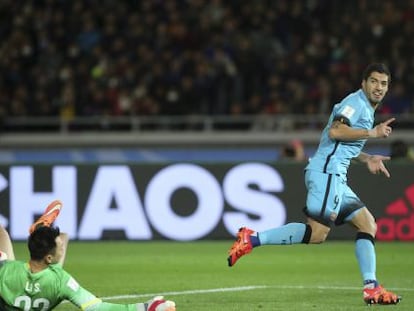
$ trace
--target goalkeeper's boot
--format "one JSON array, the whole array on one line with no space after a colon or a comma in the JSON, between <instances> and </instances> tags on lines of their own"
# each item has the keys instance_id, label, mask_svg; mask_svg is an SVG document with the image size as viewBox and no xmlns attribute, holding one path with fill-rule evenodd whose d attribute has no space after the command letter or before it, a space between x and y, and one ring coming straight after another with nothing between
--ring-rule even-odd
<instances>
[{"instance_id":1,"label":"goalkeeper's boot","mask_svg":"<svg viewBox=\"0 0 414 311\"><path fill-rule=\"evenodd\" d=\"M254 231L248 228L244 227L241 227L237 235L237 239L233 244L231 248L228 253L229 254L228 259L227 258L229 267L233 266L239 258L251 252L252 250L252 245L250 237L250 235L254 233Z\"/></svg>"},{"instance_id":2,"label":"goalkeeper's boot","mask_svg":"<svg viewBox=\"0 0 414 311\"><path fill-rule=\"evenodd\" d=\"M397 304L401 301L401 297L392 292L387 290L380 285L378 285L378 286L371 289L369 288L364 288L363 293L363 298L366 304L369 305L377 304L384 305Z\"/></svg>"},{"instance_id":3,"label":"goalkeeper's boot","mask_svg":"<svg viewBox=\"0 0 414 311\"><path fill-rule=\"evenodd\" d=\"M145 304L146 309L144 310L149 311L176 311L175 302L167 300L166 299L165 301L163 296L156 296Z\"/></svg>"},{"instance_id":4,"label":"goalkeeper's boot","mask_svg":"<svg viewBox=\"0 0 414 311\"><path fill-rule=\"evenodd\" d=\"M43 214L37 221L32 224L29 230L30 234L38 228L43 226L47 226L47 227L51 226L58 216L62 207L63 207L63 203L59 200L54 200L48 205Z\"/></svg>"}]
</instances>

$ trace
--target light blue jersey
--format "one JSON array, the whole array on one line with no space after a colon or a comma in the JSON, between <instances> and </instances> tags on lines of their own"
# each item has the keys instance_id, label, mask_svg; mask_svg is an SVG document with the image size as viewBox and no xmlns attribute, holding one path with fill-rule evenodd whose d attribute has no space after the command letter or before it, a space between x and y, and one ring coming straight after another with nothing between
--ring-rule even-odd
<instances>
[{"instance_id":1,"label":"light blue jersey","mask_svg":"<svg viewBox=\"0 0 414 311\"><path fill-rule=\"evenodd\" d=\"M368 129L372 129L374 122L374 110L361 88L360 90L350 94L339 103L334 106L327 125L322 133L320 142L316 152L307 165L306 170L312 170L332 174L346 175L351 159L358 156L365 144L366 139L354 141L338 141L329 138L328 132L331 125L334 120L341 119L352 128Z\"/></svg>"},{"instance_id":2,"label":"light blue jersey","mask_svg":"<svg viewBox=\"0 0 414 311\"><path fill-rule=\"evenodd\" d=\"M346 175L351 159L358 156L365 144L366 139L351 141L339 141L330 139L328 133L332 123L335 120L339 120L353 128L370 129L373 127L374 119L374 109L361 89L345 97L340 103L335 105L331 114L327 125L322 133L320 143L316 152L309 162L306 168L305 181L308 192L304 211L307 216L312 218L327 226L336 225L340 225L351 220L355 213L365 205L347 184L347 179Z\"/></svg>"}]
</instances>

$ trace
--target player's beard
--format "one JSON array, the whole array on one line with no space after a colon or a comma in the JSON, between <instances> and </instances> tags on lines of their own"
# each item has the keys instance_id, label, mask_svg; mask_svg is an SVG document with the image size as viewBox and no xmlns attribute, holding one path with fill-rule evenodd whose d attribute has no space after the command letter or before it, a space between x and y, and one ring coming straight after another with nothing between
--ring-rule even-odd
<instances>
[{"instance_id":1,"label":"player's beard","mask_svg":"<svg viewBox=\"0 0 414 311\"><path fill-rule=\"evenodd\" d=\"M369 98L370 103L374 106L376 107L380 105L384 96L380 96L380 97L374 95L376 94L372 93L371 92L371 96Z\"/></svg>"}]
</instances>

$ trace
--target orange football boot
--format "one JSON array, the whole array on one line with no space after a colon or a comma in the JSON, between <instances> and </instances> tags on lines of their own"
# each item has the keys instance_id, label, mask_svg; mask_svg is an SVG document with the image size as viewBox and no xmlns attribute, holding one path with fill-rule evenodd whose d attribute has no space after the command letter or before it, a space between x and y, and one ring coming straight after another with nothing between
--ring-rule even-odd
<instances>
[{"instance_id":1,"label":"orange football boot","mask_svg":"<svg viewBox=\"0 0 414 311\"><path fill-rule=\"evenodd\" d=\"M392 292L387 290L380 285L376 287L371 289L367 288L364 288L363 293L363 298L366 304L369 305L376 304L385 305L396 304L400 302L401 301L401 297Z\"/></svg>"},{"instance_id":2,"label":"orange football boot","mask_svg":"<svg viewBox=\"0 0 414 311\"><path fill-rule=\"evenodd\" d=\"M251 242L250 235L254 233L254 231L248 228L244 227L241 227L237 235L237 239L233 244L231 248L228 253L229 255L228 260L227 258L229 267L233 266L239 258L251 252L253 247Z\"/></svg>"},{"instance_id":3,"label":"orange football boot","mask_svg":"<svg viewBox=\"0 0 414 311\"><path fill-rule=\"evenodd\" d=\"M51 225L55 220L58 216L63 205L61 201L59 200L54 200L48 205L43 214L37 221L32 224L29 230L30 235L33 231L42 226L51 226Z\"/></svg>"}]
</instances>

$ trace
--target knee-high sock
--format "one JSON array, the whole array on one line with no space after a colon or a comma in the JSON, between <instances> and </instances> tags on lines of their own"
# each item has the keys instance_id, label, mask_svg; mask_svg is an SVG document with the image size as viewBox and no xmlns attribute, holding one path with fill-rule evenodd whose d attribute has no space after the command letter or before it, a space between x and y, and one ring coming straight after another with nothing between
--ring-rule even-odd
<instances>
[{"instance_id":1,"label":"knee-high sock","mask_svg":"<svg viewBox=\"0 0 414 311\"><path fill-rule=\"evenodd\" d=\"M307 225L302 223L290 223L280 227L264 231L258 233L258 237L261 245L286 245L302 243L307 243L304 240L305 234L307 230Z\"/></svg>"},{"instance_id":2,"label":"knee-high sock","mask_svg":"<svg viewBox=\"0 0 414 311\"><path fill-rule=\"evenodd\" d=\"M358 262L363 281L372 280L376 280L376 255L375 251L374 238L370 234L366 233L359 232L357 235L355 245L355 252Z\"/></svg>"}]
</instances>

